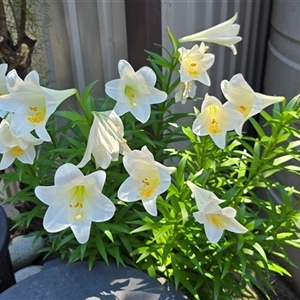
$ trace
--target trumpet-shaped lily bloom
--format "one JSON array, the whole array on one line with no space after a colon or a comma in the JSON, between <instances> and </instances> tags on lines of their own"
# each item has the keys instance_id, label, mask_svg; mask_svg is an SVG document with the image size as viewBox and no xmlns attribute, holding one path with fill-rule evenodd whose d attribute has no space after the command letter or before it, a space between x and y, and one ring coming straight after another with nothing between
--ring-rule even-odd
<instances>
[{"instance_id":1,"label":"trumpet-shaped lily bloom","mask_svg":"<svg viewBox=\"0 0 300 300\"><path fill-rule=\"evenodd\" d=\"M109 220L113 217L115 210L115 206L106 196L102 194L102 191L106 177L106 173L101 170L97 171L86 176L73 164L68 163L59 167L55 173L53 186L37 186L35 189L36 196L43 202L49 206L44 216L43 225L48 232L55 233L70 227L79 243L83 244L87 242L89 238L91 225L92 222L101 222Z\"/></svg>"},{"instance_id":2,"label":"trumpet-shaped lily bloom","mask_svg":"<svg viewBox=\"0 0 300 300\"><path fill-rule=\"evenodd\" d=\"M224 105L224 107L236 110L242 113L243 119L240 123L236 130L237 134L241 135L243 125L250 117L257 114L263 109L268 106L275 103L283 101L286 98L279 96L270 96L254 92L244 78L242 74L237 74L232 77L230 81L224 80L221 83L221 88L223 93L225 97L228 101Z\"/></svg>"},{"instance_id":3,"label":"trumpet-shaped lily bloom","mask_svg":"<svg viewBox=\"0 0 300 300\"><path fill-rule=\"evenodd\" d=\"M0 109L15 113L12 115L11 128L12 134L19 137L34 130L35 130L38 137L45 141L50 141L51 139L45 127L47 121L50 116L65 99L76 93L76 89L71 89L59 91L46 88L40 86L38 73L35 71L30 72L26 77L24 81L17 74L16 70L13 70L8 73L6 80L8 90L10 94L1 96L0 99Z\"/></svg>"},{"instance_id":4,"label":"trumpet-shaped lily bloom","mask_svg":"<svg viewBox=\"0 0 300 300\"><path fill-rule=\"evenodd\" d=\"M215 195L215 194L209 191L199 187L191 182L187 180L187 184L191 190L195 198L198 211L193 214L195 219L201 224L205 224L204 225L205 232L208 239L211 243L217 243L220 239L225 229L232 232L237 233L244 233L248 231L247 229L234 219L236 215L236 210L230 207L222 208L218 205L225 201L220 199Z\"/></svg>"},{"instance_id":5,"label":"trumpet-shaped lily bloom","mask_svg":"<svg viewBox=\"0 0 300 300\"><path fill-rule=\"evenodd\" d=\"M3 63L4 64L0 64L0 96L4 95L9 93L9 92L6 85L6 73L8 66L7 64ZM7 111L5 110L0 110L0 117L3 118L7 113Z\"/></svg>"},{"instance_id":6,"label":"trumpet-shaped lily bloom","mask_svg":"<svg viewBox=\"0 0 300 300\"><path fill-rule=\"evenodd\" d=\"M150 118L150 105L163 102L167 99L167 94L155 88L154 86L156 82L156 76L153 70L148 67L143 67L136 72L128 62L124 60L120 60L118 64L118 68L120 76L120 79L116 79L108 82L105 86L106 95L117 101L114 109L119 116L120 116L130 111L134 117L141 122L144 123Z\"/></svg>"},{"instance_id":7,"label":"trumpet-shaped lily bloom","mask_svg":"<svg viewBox=\"0 0 300 300\"><path fill-rule=\"evenodd\" d=\"M114 161L118 159L119 153L123 154L127 154L131 151L127 144L127 141L123 137L124 133L124 129L123 124L120 118L113 109L112 111L100 112L93 112L94 119L90 131L87 145L86 150L82 161L76 166L80 168L86 165L91 158L91 154L94 157L97 169L99 166L104 169L108 167L112 160Z\"/></svg>"},{"instance_id":8,"label":"trumpet-shaped lily bloom","mask_svg":"<svg viewBox=\"0 0 300 300\"><path fill-rule=\"evenodd\" d=\"M181 62L180 73L180 80L183 82L189 82L192 80L196 80L208 86L211 84L210 79L206 71L213 65L215 58L213 54L206 54L206 48L204 43L201 43L200 48L198 45L194 45L192 49L188 50L182 46L179 50L180 56L179 61Z\"/></svg>"},{"instance_id":9,"label":"trumpet-shaped lily bloom","mask_svg":"<svg viewBox=\"0 0 300 300\"><path fill-rule=\"evenodd\" d=\"M126 202L131 202L141 200L147 212L153 216L157 216L156 200L157 196L166 191L170 185L171 181L171 174L177 169L173 167L167 167L155 161L151 152L150 152L145 145L141 150L134 150L128 155L124 155L123 162L124 166L130 176L130 177L125 180L118 190L118 198Z\"/></svg>"},{"instance_id":10,"label":"trumpet-shaped lily bloom","mask_svg":"<svg viewBox=\"0 0 300 300\"><path fill-rule=\"evenodd\" d=\"M194 217L200 224L204 224L205 233L208 239L212 243L217 243L220 239L225 229L232 232L237 233L244 233L248 231L245 227L240 224L235 218L236 214L236 210L234 208L230 207L221 208L218 204L218 201L213 200L208 202L206 206L200 211L193 213Z\"/></svg>"},{"instance_id":11,"label":"trumpet-shaped lily bloom","mask_svg":"<svg viewBox=\"0 0 300 300\"><path fill-rule=\"evenodd\" d=\"M237 12L232 18L226 21L200 32L180 38L179 41L180 43L189 42L193 42L197 41L215 43L224 46L226 46L232 49L234 56L237 52L235 45L237 43L243 39L239 36L237 36L239 32L240 25L236 24L232 24L237 20Z\"/></svg>"},{"instance_id":12,"label":"trumpet-shaped lily bloom","mask_svg":"<svg viewBox=\"0 0 300 300\"><path fill-rule=\"evenodd\" d=\"M205 99L203 100L201 112L196 118L192 126L192 130L196 135L201 136L210 135L214 142L218 147L223 149L226 144L226 135L227 131L236 129L243 120L243 115L238 111L224 106L216 97L206 94Z\"/></svg>"},{"instance_id":13,"label":"trumpet-shaped lily bloom","mask_svg":"<svg viewBox=\"0 0 300 300\"><path fill-rule=\"evenodd\" d=\"M193 98L195 97L197 87L194 81L195 80L192 80L188 82L180 82L176 89L175 94L175 102L180 102L183 104L185 104L187 100L188 97Z\"/></svg>"},{"instance_id":14,"label":"trumpet-shaped lily bloom","mask_svg":"<svg viewBox=\"0 0 300 300\"><path fill-rule=\"evenodd\" d=\"M34 158L35 160L36 152L34 146L42 143L43 141L34 137L32 134L28 133L21 137L17 137L12 134L10 124L7 119L3 119L0 124L0 137L1 135L0 144L0 151L3 155L0 165L0 170L3 170L7 168L17 159L25 164L33 164ZM9 115L8 119L11 117Z\"/></svg>"}]
</instances>

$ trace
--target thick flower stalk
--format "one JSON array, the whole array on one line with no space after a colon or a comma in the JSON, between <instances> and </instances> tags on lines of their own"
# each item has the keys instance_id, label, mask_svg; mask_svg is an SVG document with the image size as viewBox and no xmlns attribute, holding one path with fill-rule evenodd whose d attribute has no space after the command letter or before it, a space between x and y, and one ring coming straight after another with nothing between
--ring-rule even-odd
<instances>
[{"instance_id":1,"label":"thick flower stalk","mask_svg":"<svg viewBox=\"0 0 300 300\"><path fill-rule=\"evenodd\" d=\"M119 60L118 67L120 78L108 82L105 86L105 91L108 96L117 101L114 109L119 116L120 116L130 111L134 117L141 122L144 123L150 118L150 105L163 102L168 98L166 93L155 88L154 86L156 82L156 76L153 70L148 67L143 67L136 72L128 62L124 60Z\"/></svg>"},{"instance_id":2,"label":"thick flower stalk","mask_svg":"<svg viewBox=\"0 0 300 300\"><path fill-rule=\"evenodd\" d=\"M55 233L70 227L79 243L83 244L87 242L89 238L91 225L92 222L101 222L109 220L113 217L115 210L115 206L102 192L106 177L106 173L100 170L85 176L82 173L77 167L70 163L66 163L58 168L55 174L53 186L37 186L35 189L36 196L43 202L49 206L45 214L43 221L43 226L48 232Z\"/></svg>"},{"instance_id":3,"label":"thick flower stalk","mask_svg":"<svg viewBox=\"0 0 300 300\"><path fill-rule=\"evenodd\" d=\"M153 155L145 145L141 150L134 150L128 155L124 156L123 161L124 166L130 176L130 177L125 180L118 190L118 198L126 202L131 202L139 200L142 200L143 206L150 215L157 216L156 197L167 190L171 183L171 175L176 169L175 167L167 167L158 162L155 161Z\"/></svg>"},{"instance_id":4,"label":"thick flower stalk","mask_svg":"<svg viewBox=\"0 0 300 300\"><path fill-rule=\"evenodd\" d=\"M95 160L96 168L100 167L106 169L110 165L111 161L115 161L118 160L119 153L124 155L129 153L131 151L127 144L127 142L124 138L124 129L123 124L120 118L113 109L112 111L100 112L93 112L94 119L90 131L87 145L86 150L84 156L81 161L77 166L77 167L81 168L86 165L91 158L92 154Z\"/></svg>"},{"instance_id":5,"label":"thick flower stalk","mask_svg":"<svg viewBox=\"0 0 300 300\"><path fill-rule=\"evenodd\" d=\"M278 102L282 102L285 98L281 96L270 96L258 93L253 91L253 90L249 85L244 78L242 74L236 74L229 80L231 81L223 80L221 83L221 89L225 97L228 101L223 106L238 111L242 114L243 118L236 129L237 134L241 135L243 126L246 121L252 116L257 114L261 111L266 107L270 105Z\"/></svg>"},{"instance_id":6,"label":"thick flower stalk","mask_svg":"<svg viewBox=\"0 0 300 300\"><path fill-rule=\"evenodd\" d=\"M196 94L196 91L197 87L193 79L192 81L184 82L179 82L179 83L175 91L175 103L180 102L183 104L185 104L187 100L187 98L194 98Z\"/></svg>"},{"instance_id":7,"label":"thick flower stalk","mask_svg":"<svg viewBox=\"0 0 300 300\"><path fill-rule=\"evenodd\" d=\"M209 53L205 53L206 51L205 43L201 43L201 46L194 45L192 49L187 49L182 47L178 50L180 54L179 60L181 64L180 69L180 80L183 82L189 82L195 80L200 82L210 87L211 82L209 77L207 71L213 64L215 59L214 55Z\"/></svg>"},{"instance_id":8,"label":"thick flower stalk","mask_svg":"<svg viewBox=\"0 0 300 300\"><path fill-rule=\"evenodd\" d=\"M45 127L50 116L65 99L76 93L76 89L71 89L59 91L46 88L40 86L38 73L35 71L30 72L23 81L17 74L16 70L11 70L7 76L6 81L9 94L0 96L0 109L13 113L11 123L11 130L13 135L20 137L34 130L39 138L45 141L50 141L51 139Z\"/></svg>"},{"instance_id":9,"label":"thick flower stalk","mask_svg":"<svg viewBox=\"0 0 300 300\"><path fill-rule=\"evenodd\" d=\"M206 94L202 104L201 112L198 115L194 121L192 127L193 132L197 135L200 136L210 135L216 145L221 149L225 148L226 142L226 135L227 131L234 130L238 127L240 123L243 119L243 115L238 111L224 106L216 97Z\"/></svg>"},{"instance_id":10,"label":"thick flower stalk","mask_svg":"<svg viewBox=\"0 0 300 300\"><path fill-rule=\"evenodd\" d=\"M12 134L11 129L10 122L9 124L10 114L7 119L3 119L0 124L0 153L2 153L2 159L0 165L0 170L3 170L11 166L13 162L17 159L25 164L33 164L36 154L35 147L33 146L43 143L43 141L34 137L32 134L28 133L20 137L17 137Z\"/></svg>"},{"instance_id":11,"label":"thick flower stalk","mask_svg":"<svg viewBox=\"0 0 300 300\"><path fill-rule=\"evenodd\" d=\"M240 27L240 24L234 24L237 18L237 12L232 18L226 21L212 27L203 31L190 35L180 38L179 41L180 43L189 42L208 42L217 44L228 47L232 50L235 56L237 52L235 45L237 43L243 39L238 35Z\"/></svg>"},{"instance_id":12,"label":"thick flower stalk","mask_svg":"<svg viewBox=\"0 0 300 300\"><path fill-rule=\"evenodd\" d=\"M248 231L245 227L240 224L236 219L235 221L236 211L234 208L230 207L221 208L219 204L225 201L218 198L216 195L211 192L201 188L191 182L188 181L187 184L190 188L195 198L198 210L198 211L193 214L194 217L200 224L204 224L205 233L208 239L212 243L217 243L220 239L225 229L232 232L237 233L244 233Z\"/></svg>"}]
</instances>

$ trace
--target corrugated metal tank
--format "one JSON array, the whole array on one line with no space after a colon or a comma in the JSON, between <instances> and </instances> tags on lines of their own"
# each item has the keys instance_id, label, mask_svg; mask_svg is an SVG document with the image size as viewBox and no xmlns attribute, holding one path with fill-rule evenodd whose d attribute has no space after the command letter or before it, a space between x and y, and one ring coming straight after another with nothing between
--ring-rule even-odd
<instances>
[{"instance_id":1,"label":"corrugated metal tank","mask_svg":"<svg viewBox=\"0 0 300 300\"><path fill-rule=\"evenodd\" d=\"M284 95L288 100L300 93L300 9L300 1L286 1L274 0L272 8L270 37L268 43L268 47L267 58L264 81L264 93L272 95ZM291 174L281 173L276 176L276 180L285 184L293 186L297 189L300 190L299 176ZM295 290L300 294L300 270L289 265L285 265L293 277L289 280ZM293 247L287 249L290 258L300 267L300 250ZM274 191L273 197L278 203L282 202L280 198ZM300 127L299 125L294 125Z\"/></svg>"}]
</instances>

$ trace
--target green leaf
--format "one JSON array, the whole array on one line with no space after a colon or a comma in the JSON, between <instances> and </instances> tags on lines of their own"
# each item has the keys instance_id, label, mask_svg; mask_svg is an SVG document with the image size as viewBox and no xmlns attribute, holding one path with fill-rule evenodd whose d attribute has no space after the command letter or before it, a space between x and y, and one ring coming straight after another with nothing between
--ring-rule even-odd
<instances>
[{"instance_id":1,"label":"green leaf","mask_svg":"<svg viewBox=\"0 0 300 300\"><path fill-rule=\"evenodd\" d=\"M173 47L173 52L176 53L180 44L178 40L174 35L169 27L167 27L167 29L170 40Z\"/></svg>"},{"instance_id":2,"label":"green leaf","mask_svg":"<svg viewBox=\"0 0 300 300\"><path fill-rule=\"evenodd\" d=\"M264 250L261 246L261 245L256 242L253 246L261 256L263 258L265 262L268 262L268 260Z\"/></svg>"},{"instance_id":3,"label":"green leaf","mask_svg":"<svg viewBox=\"0 0 300 300\"><path fill-rule=\"evenodd\" d=\"M107 264L109 264L108 261L107 253L106 251L106 247L103 242L102 237L99 235L95 235L95 239L97 248L103 259Z\"/></svg>"}]
</instances>

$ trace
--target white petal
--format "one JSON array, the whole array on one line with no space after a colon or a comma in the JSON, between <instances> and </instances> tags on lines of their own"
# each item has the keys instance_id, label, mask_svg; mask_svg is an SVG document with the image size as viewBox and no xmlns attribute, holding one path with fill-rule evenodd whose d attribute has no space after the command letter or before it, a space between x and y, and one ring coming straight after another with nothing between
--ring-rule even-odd
<instances>
[{"instance_id":1,"label":"white petal","mask_svg":"<svg viewBox=\"0 0 300 300\"><path fill-rule=\"evenodd\" d=\"M75 237L80 244L83 244L87 242L89 238L90 234L91 221L86 219L82 219L80 220L75 222L70 226L75 236Z\"/></svg>"},{"instance_id":2,"label":"white petal","mask_svg":"<svg viewBox=\"0 0 300 300\"><path fill-rule=\"evenodd\" d=\"M213 225L212 223L205 220L204 225L205 232L208 239L211 243L217 243L220 239L222 236L224 230L221 228Z\"/></svg>"},{"instance_id":3,"label":"white petal","mask_svg":"<svg viewBox=\"0 0 300 300\"><path fill-rule=\"evenodd\" d=\"M226 131L224 131L219 134L212 134L210 135L216 145L217 146L221 149L224 149L226 145Z\"/></svg>"},{"instance_id":4,"label":"white petal","mask_svg":"<svg viewBox=\"0 0 300 300\"><path fill-rule=\"evenodd\" d=\"M223 200L218 199L216 195L210 191L204 189L199 187L193 183L189 181L186 181L187 184L191 190L193 194L194 195L198 210L201 212L205 207L209 201L217 201L218 204L224 202Z\"/></svg>"},{"instance_id":5,"label":"white petal","mask_svg":"<svg viewBox=\"0 0 300 300\"><path fill-rule=\"evenodd\" d=\"M154 72L151 68L144 66L146 67L143 67L136 72L137 76L137 78L142 78L142 80L138 83L142 83L145 88L150 89L148 88L153 88L156 82L156 76Z\"/></svg>"},{"instance_id":6,"label":"white petal","mask_svg":"<svg viewBox=\"0 0 300 300\"><path fill-rule=\"evenodd\" d=\"M101 192L103 188L106 179L106 175L105 171L99 170L100 171L96 171L90 174L85 176L84 179L84 184L88 185L89 186L96 185L96 188L97 186L99 192Z\"/></svg>"},{"instance_id":7,"label":"white petal","mask_svg":"<svg viewBox=\"0 0 300 300\"><path fill-rule=\"evenodd\" d=\"M135 75L135 71L134 70L130 64L130 63L125 60L120 59L118 63L118 69L120 77L124 77L123 76L127 77L131 77Z\"/></svg>"},{"instance_id":8,"label":"white petal","mask_svg":"<svg viewBox=\"0 0 300 300\"><path fill-rule=\"evenodd\" d=\"M201 223L199 224L204 224L204 220L203 215L200 211L193 213L193 215L197 222Z\"/></svg>"},{"instance_id":9,"label":"white petal","mask_svg":"<svg viewBox=\"0 0 300 300\"><path fill-rule=\"evenodd\" d=\"M88 218L92 221L97 222L101 222L106 221L112 218L116 209L112 201L102 194L97 196L95 193L92 198L89 198L89 205L90 209L89 211Z\"/></svg>"},{"instance_id":10,"label":"white petal","mask_svg":"<svg viewBox=\"0 0 300 300\"><path fill-rule=\"evenodd\" d=\"M150 95L147 96L148 100L150 104L155 104L164 102L167 98L167 94L166 93L155 88L153 88Z\"/></svg>"},{"instance_id":11,"label":"white petal","mask_svg":"<svg viewBox=\"0 0 300 300\"><path fill-rule=\"evenodd\" d=\"M135 181L131 178L129 177L123 182L118 191L118 198L123 201L127 202L131 202L136 201L141 199L139 191Z\"/></svg>"},{"instance_id":12,"label":"white petal","mask_svg":"<svg viewBox=\"0 0 300 300\"><path fill-rule=\"evenodd\" d=\"M141 103L139 98L139 102L136 107L132 108L131 111L131 112L136 119L142 123L144 123L149 119L150 115L150 107L149 103Z\"/></svg>"},{"instance_id":13,"label":"white petal","mask_svg":"<svg viewBox=\"0 0 300 300\"><path fill-rule=\"evenodd\" d=\"M29 84L34 85L38 87L40 87L40 81L38 73L34 70L32 71L25 77L24 82Z\"/></svg>"},{"instance_id":14,"label":"white petal","mask_svg":"<svg viewBox=\"0 0 300 300\"><path fill-rule=\"evenodd\" d=\"M0 75L4 75L4 77L8 68L8 64L4 63L3 63L1 64L0 65Z\"/></svg>"},{"instance_id":15,"label":"white petal","mask_svg":"<svg viewBox=\"0 0 300 300\"><path fill-rule=\"evenodd\" d=\"M59 203L59 202L64 203L65 200L66 202L65 195L65 194L62 189L60 189L55 186L37 186L35 189L35 193L38 198L44 203L48 205L50 205L54 202Z\"/></svg>"},{"instance_id":16,"label":"white petal","mask_svg":"<svg viewBox=\"0 0 300 300\"><path fill-rule=\"evenodd\" d=\"M29 93L27 94L33 93L40 92L40 88L37 86L29 84L26 84L18 75L15 69L13 69L8 73L6 78L7 82L7 87L10 93Z\"/></svg>"},{"instance_id":17,"label":"white petal","mask_svg":"<svg viewBox=\"0 0 300 300\"><path fill-rule=\"evenodd\" d=\"M70 223L68 219L69 213L68 209L66 205L52 205L54 206L49 206L45 214L43 221L43 225L46 231L53 233L58 232L65 229L70 226Z\"/></svg>"},{"instance_id":18,"label":"white petal","mask_svg":"<svg viewBox=\"0 0 300 300\"><path fill-rule=\"evenodd\" d=\"M55 108L59 106L64 100L77 93L75 88L64 90L55 90L42 87L41 86L41 90L42 90L47 102L47 106L48 106L48 102L50 99L48 98L51 98L55 100Z\"/></svg>"},{"instance_id":19,"label":"white petal","mask_svg":"<svg viewBox=\"0 0 300 300\"><path fill-rule=\"evenodd\" d=\"M9 152L7 152L3 154L2 159L0 165L0 170L3 170L9 167L14 162L15 158L15 156L14 156Z\"/></svg>"},{"instance_id":20,"label":"white petal","mask_svg":"<svg viewBox=\"0 0 300 300\"><path fill-rule=\"evenodd\" d=\"M248 231L245 227L241 225L238 221L233 218L226 216L223 217L226 224L226 229L229 231L236 233L244 233Z\"/></svg>"},{"instance_id":21,"label":"white petal","mask_svg":"<svg viewBox=\"0 0 300 300\"><path fill-rule=\"evenodd\" d=\"M33 164L36 155L35 148L32 146L34 145L29 145L27 149L24 151L22 155L20 155L17 157L22 163L27 164Z\"/></svg>"},{"instance_id":22,"label":"white petal","mask_svg":"<svg viewBox=\"0 0 300 300\"><path fill-rule=\"evenodd\" d=\"M126 113L130 111L129 105L126 104L128 103L125 103L117 102L114 108L115 112L120 116L121 116Z\"/></svg>"},{"instance_id":23,"label":"white petal","mask_svg":"<svg viewBox=\"0 0 300 300\"><path fill-rule=\"evenodd\" d=\"M230 207L226 207L222 209L222 211L223 215L228 217L230 218L234 218L236 215L236 210L234 208Z\"/></svg>"},{"instance_id":24,"label":"white petal","mask_svg":"<svg viewBox=\"0 0 300 300\"><path fill-rule=\"evenodd\" d=\"M125 96L125 89L126 83L121 79L116 79L110 81L105 84L105 92L109 97L122 103L126 102L127 100Z\"/></svg>"},{"instance_id":25,"label":"white petal","mask_svg":"<svg viewBox=\"0 0 300 300\"><path fill-rule=\"evenodd\" d=\"M39 126L35 128L36 133L37 135L41 140L50 142L51 140L51 138L45 127L45 124L40 124Z\"/></svg>"},{"instance_id":26,"label":"white petal","mask_svg":"<svg viewBox=\"0 0 300 300\"><path fill-rule=\"evenodd\" d=\"M271 96L263 94L257 93L255 93L256 96L261 99L262 108L264 108L275 103L281 102L285 100L285 97L281 96Z\"/></svg>"},{"instance_id":27,"label":"white petal","mask_svg":"<svg viewBox=\"0 0 300 300\"><path fill-rule=\"evenodd\" d=\"M54 178L54 182L55 186L63 188L68 186L71 187L82 184L84 180L84 176L78 167L70 163L66 163L58 168L55 174Z\"/></svg>"},{"instance_id":28,"label":"white petal","mask_svg":"<svg viewBox=\"0 0 300 300\"><path fill-rule=\"evenodd\" d=\"M153 216L157 216L157 215L156 198L157 197L150 199L143 199L142 202L145 209L149 214Z\"/></svg>"}]
</instances>

